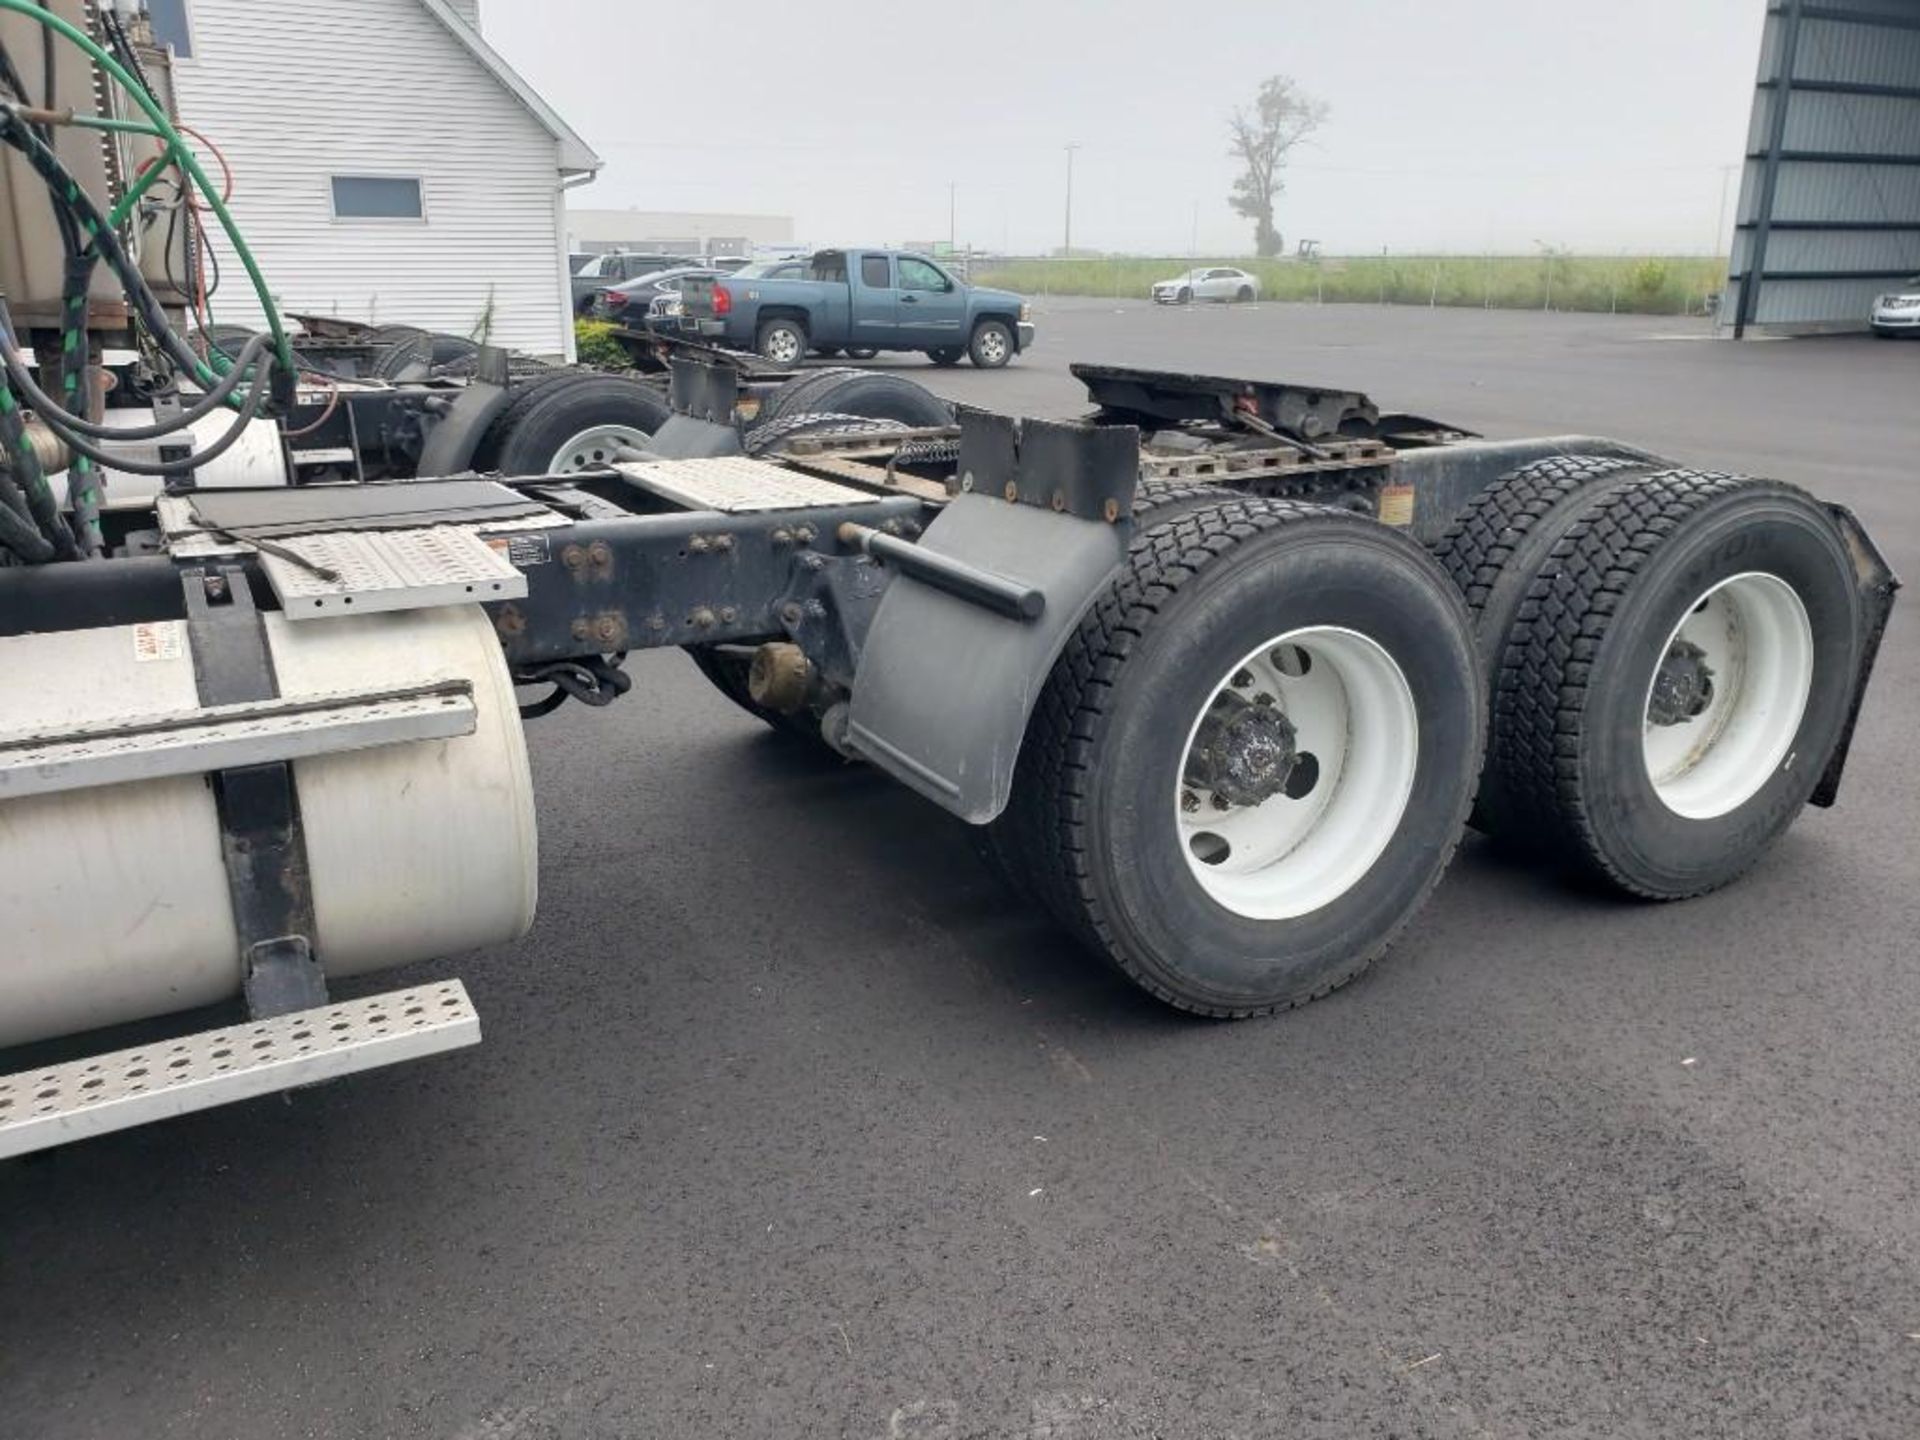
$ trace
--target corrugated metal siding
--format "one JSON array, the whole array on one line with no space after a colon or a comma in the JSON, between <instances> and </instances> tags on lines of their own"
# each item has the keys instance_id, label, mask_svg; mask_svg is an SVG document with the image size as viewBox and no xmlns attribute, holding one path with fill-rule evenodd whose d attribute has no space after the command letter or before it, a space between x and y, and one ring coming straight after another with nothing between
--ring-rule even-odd
<instances>
[{"instance_id":1,"label":"corrugated metal siding","mask_svg":"<svg viewBox=\"0 0 1920 1440\"><path fill-rule=\"evenodd\" d=\"M1920 164L1889 162L1920 159L1920 95L1850 95L1792 87L1786 105L1781 154L1818 155L1820 159L1782 159L1779 166L1764 264L1751 324L1796 329L1864 329L1872 298L1893 284L1890 278L1856 278L1848 272L1878 271L1920 273ZM1920 0L1807 0L1791 79L1795 86L1818 83L1920 90L1920 27ZM1757 89L1731 252L1730 276L1743 277L1751 267L1763 198L1765 161L1777 105L1786 16L1770 12L1765 25ZM1720 315L1723 330L1733 328L1745 281L1731 277ZM1896 25L1851 23L1822 14L1837 9L1901 22Z\"/></svg>"},{"instance_id":2,"label":"corrugated metal siding","mask_svg":"<svg viewBox=\"0 0 1920 1440\"><path fill-rule=\"evenodd\" d=\"M571 311L564 296L564 245L556 196L558 155L553 137L415 0L331 0L295 6L248 0L195 0L196 55L177 66L182 117L222 146L237 175L232 210L281 307L470 334L491 306L494 342L543 354L565 352ZM335 174L419 176L427 217L421 222L334 220L329 177ZM220 241L222 283L213 308L220 320L257 324L261 318L237 261Z\"/></svg>"}]
</instances>

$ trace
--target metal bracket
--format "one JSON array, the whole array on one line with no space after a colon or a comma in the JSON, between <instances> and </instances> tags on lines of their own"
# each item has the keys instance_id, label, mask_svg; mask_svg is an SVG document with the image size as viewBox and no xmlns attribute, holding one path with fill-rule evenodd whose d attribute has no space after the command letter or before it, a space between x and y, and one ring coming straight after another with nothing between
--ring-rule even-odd
<instances>
[{"instance_id":1,"label":"metal bracket","mask_svg":"<svg viewBox=\"0 0 1920 1440\"><path fill-rule=\"evenodd\" d=\"M699 356L675 355L670 362L669 404L675 413L719 424L732 424L739 395L739 372L734 365L713 362Z\"/></svg>"},{"instance_id":2,"label":"metal bracket","mask_svg":"<svg viewBox=\"0 0 1920 1440\"><path fill-rule=\"evenodd\" d=\"M324 974L305 935L288 935L254 944L248 951L244 990L249 1013L255 1019L270 1018L320 1008L328 1001Z\"/></svg>"},{"instance_id":3,"label":"metal bracket","mask_svg":"<svg viewBox=\"0 0 1920 1440\"><path fill-rule=\"evenodd\" d=\"M1111 525L1130 515L1139 476L1139 431L1131 426L1092 426L1035 419L1019 419L962 407L957 486L960 491L986 495Z\"/></svg>"},{"instance_id":4,"label":"metal bracket","mask_svg":"<svg viewBox=\"0 0 1920 1440\"><path fill-rule=\"evenodd\" d=\"M288 1012L255 1005L309 1007L326 1002L325 985L311 951L311 938L317 934L309 870L292 767L283 760L217 771L212 778L234 920L247 965L244 989L252 1017L258 1019ZM206 707L276 699L279 689L261 617L254 604L245 573L235 566L211 570L193 569L184 573L188 634L199 698ZM313 975L305 978L297 964L273 958L295 942L306 951ZM263 953L268 971L280 971L256 986L255 975Z\"/></svg>"},{"instance_id":5,"label":"metal bracket","mask_svg":"<svg viewBox=\"0 0 1920 1440\"><path fill-rule=\"evenodd\" d=\"M486 430L511 401L505 352L485 346L478 357L476 372L456 400L436 416L427 429L416 470L418 477L452 476L470 470L475 452Z\"/></svg>"}]
</instances>

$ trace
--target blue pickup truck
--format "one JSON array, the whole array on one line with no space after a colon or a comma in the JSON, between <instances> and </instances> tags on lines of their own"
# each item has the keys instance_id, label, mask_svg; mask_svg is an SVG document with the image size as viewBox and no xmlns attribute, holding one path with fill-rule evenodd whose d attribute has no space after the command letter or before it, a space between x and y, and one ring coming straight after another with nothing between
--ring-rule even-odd
<instances>
[{"instance_id":1,"label":"blue pickup truck","mask_svg":"<svg viewBox=\"0 0 1920 1440\"><path fill-rule=\"evenodd\" d=\"M951 366L968 357L979 368L998 368L1032 344L1035 335L1027 303L1011 292L966 285L932 259L908 252L852 249L819 251L808 259L806 278L688 280L682 288L684 330L734 348L749 349L779 365L797 365L809 350L921 351L937 365Z\"/></svg>"}]
</instances>

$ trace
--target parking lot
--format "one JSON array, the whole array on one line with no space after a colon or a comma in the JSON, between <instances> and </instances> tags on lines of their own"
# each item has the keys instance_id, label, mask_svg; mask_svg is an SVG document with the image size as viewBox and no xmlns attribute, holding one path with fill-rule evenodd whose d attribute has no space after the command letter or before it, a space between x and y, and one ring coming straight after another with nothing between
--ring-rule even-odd
<instances>
[{"instance_id":1,"label":"parking lot","mask_svg":"<svg viewBox=\"0 0 1920 1440\"><path fill-rule=\"evenodd\" d=\"M420 971L466 979L488 1030L480 1049L0 1165L0 1435L25 1437L700 1437L1118 1440L1122 1437L1872 1437L1920 1434L1920 863L1913 852L1920 631L1897 610L1838 809L1812 812L1735 888L1675 907L1638 907L1578 890L1469 841L1432 904L1383 965L1333 997L1276 1020L1204 1024L1161 1010L1006 896L976 861L964 828L893 784L774 736L724 702L677 653L638 658L634 694L605 712L570 706L530 727L542 819L542 915L524 943ZM1899 572L1920 575L1920 347L1850 339L1716 345L1702 320L1353 307L1154 308L1138 301L1037 300L1038 348L998 373L880 361L961 401L1050 416L1081 409L1071 358L1322 382L1493 435L1607 433L1686 460L1800 482L1858 511Z\"/></svg>"}]
</instances>

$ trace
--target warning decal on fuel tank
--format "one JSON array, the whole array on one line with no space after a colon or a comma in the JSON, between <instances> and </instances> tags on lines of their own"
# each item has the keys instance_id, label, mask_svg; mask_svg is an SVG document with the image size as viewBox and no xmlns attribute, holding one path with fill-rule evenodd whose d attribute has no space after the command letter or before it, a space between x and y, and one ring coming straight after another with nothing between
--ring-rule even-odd
<instances>
[{"instance_id":1,"label":"warning decal on fuel tank","mask_svg":"<svg viewBox=\"0 0 1920 1440\"><path fill-rule=\"evenodd\" d=\"M171 621L166 622L143 623L134 627L134 654L137 662L172 661L180 659L184 652L184 622Z\"/></svg>"}]
</instances>

